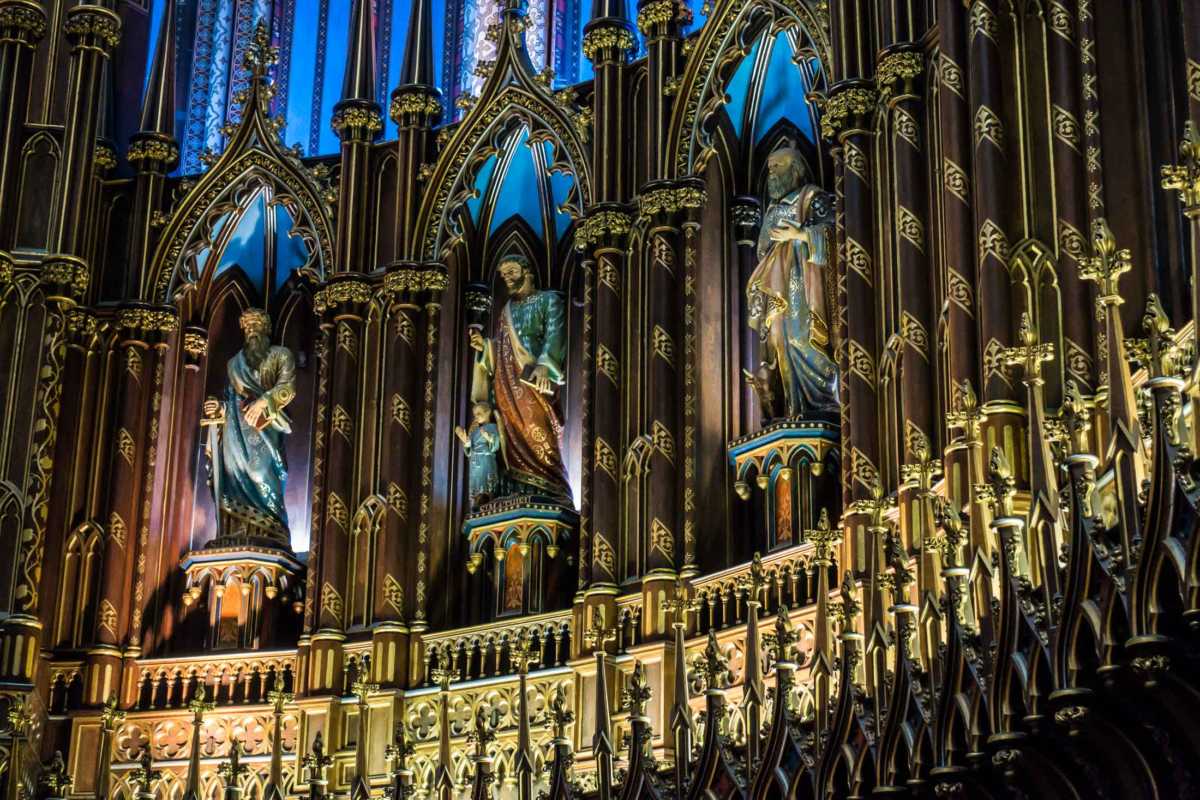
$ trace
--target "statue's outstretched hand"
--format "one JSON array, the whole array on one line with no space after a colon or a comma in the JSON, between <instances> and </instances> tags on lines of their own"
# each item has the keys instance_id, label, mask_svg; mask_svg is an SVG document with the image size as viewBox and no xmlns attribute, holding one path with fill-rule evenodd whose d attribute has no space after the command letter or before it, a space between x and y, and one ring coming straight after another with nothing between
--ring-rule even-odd
<instances>
[{"instance_id":1,"label":"statue's outstretched hand","mask_svg":"<svg viewBox=\"0 0 1200 800\"><path fill-rule=\"evenodd\" d=\"M480 331L476 328L472 327L469 331L469 345L475 350L481 352L485 349L485 341Z\"/></svg>"},{"instance_id":2,"label":"statue's outstretched hand","mask_svg":"<svg viewBox=\"0 0 1200 800\"><path fill-rule=\"evenodd\" d=\"M454 431L456 436L465 447L469 444L469 439L465 430L462 426L455 426Z\"/></svg>"}]
</instances>

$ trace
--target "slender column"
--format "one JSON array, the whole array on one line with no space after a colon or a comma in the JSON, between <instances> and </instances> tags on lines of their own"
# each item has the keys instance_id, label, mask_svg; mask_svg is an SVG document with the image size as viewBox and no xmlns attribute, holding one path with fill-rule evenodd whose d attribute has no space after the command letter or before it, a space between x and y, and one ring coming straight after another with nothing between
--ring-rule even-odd
<instances>
[{"instance_id":1,"label":"slender column","mask_svg":"<svg viewBox=\"0 0 1200 800\"><path fill-rule=\"evenodd\" d=\"M590 585L606 593L618 582L616 556L621 523L619 454L621 447L622 324L623 320L622 288L626 273L626 239L633 220L627 208L618 204L627 197L631 166L628 147L623 146L628 124L626 86L627 65L636 43L623 3L593 2L593 17L585 29L583 51L593 64L594 78L592 117L595 122L592 141L594 163L605 163L607 168L597 171L594 190L595 202L576 237L576 247L585 253L591 267L588 283L590 326L586 357L591 362L586 374L588 411L584 448L584 493L581 520L580 588Z\"/></svg>"},{"instance_id":2,"label":"slender column","mask_svg":"<svg viewBox=\"0 0 1200 800\"><path fill-rule=\"evenodd\" d=\"M1164 189L1176 192L1184 215L1189 223L1192 319L1200 321L1200 133L1195 122L1189 121L1185 127L1178 164L1169 165L1162 167L1162 185ZM1200 361L1189 382L1189 392L1193 399L1193 421L1190 427L1192 452L1200 454L1200 404L1195 401L1200 395ZM1195 326L1195 341L1200 345L1200 323ZM1200 64L1196 72L1200 76ZM1200 354L1200 346L1196 350Z\"/></svg>"},{"instance_id":3,"label":"slender column","mask_svg":"<svg viewBox=\"0 0 1200 800\"><path fill-rule=\"evenodd\" d=\"M427 628L427 593L430 556L433 505L432 501L434 444L437 395L438 364L440 353L441 289L445 288L444 282L425 299L424 320L422 394L421 441L419 457L420 469L419 521L417 531L417 555L415 591L414 633Z\"/></svg>"},{"instance_id":4,"label":"slender column","mask_svg":"<svg viewBox=\"0 0 1200 800\"><path fill-rule=\"evenodd\" d=\"M618 582L616 558L618 538L621 530L621 473L619 456L621 441L622 334L625 308L622 291L626 268L625 241L632 222L632 216L620 205L598 206L584 222L576 240L577 246L585 249L591 256L593 279L590 284L592 299L593 370L589 376L592 385L590 483L590 587L596 590L611 591Z\"/></svg>"},{"instance_id":5,"label":"slender column","mask_svg":"<svg viewBox=\"0 0 1200 800\"><path fill-rule=\"evenodd\" d=\"M1021 473L1016 476L1020 485L1026 485L1025 461L1020 452L1024 429L1019 396L1001 354L1015 343L1011 304L1011 282L1008 271L1010 244L1009 202L1005 189L1011 178L1008 148L1016 146L1017 131L1007 130L1003 114L1002 54L999 46L1000 25L997 0L972 0L967 14L970 55L969 97L974 128L975 180L973 184L980 339L983 354L982 375L985 446L1002 445L1010 462L1017 465Z\"/></svg>"},{"instance_id":6,"label":"slender column","mask_svg":"<svg viewBox=\"0 0 1200 800\"><path fill-rule=\"evenodd\" d=\"M47 250L49 263L58 255L83 256L88 222L79 218L79 210L87 208L93 185L97 136L100 132L98 123L104 101L100 94L103 74L109 57L120 40L121 22L117 14L102 5L84 3L70 8L65 14L64 31L71 45L66 115L57 202L51 205Z\"/></svg>"},{"instance_id":7,"label":"slender column","mask_svg":"<svg viewBox=\"0 0 1200 800\"><path fill-rule=\"evenodd\" d=\"M878 354L876 315L876 284L877 274L874 238L873 158L874 140L872 116L878 99L872 83L855 79L836 83L825 105L821 129L826 138L838 140L841 157L835 165L841 187L843 244L839 260L844 262L846 369L841 376L848 401L844 416L849 424L842 431L843 463L848 464L848 509L843 521L848 531L849 566L858 572L866 567L866 553L870 547L865 528L865 515L856 509L856 502L869 499L874 486L878 482L880 457L877 396Z\"/></svg>"},{"instance_id":8,"label":"slender column","mask_svg":"<svg viewBox=\"0 0 1200 800\"><path fill-rule=\"evenodd\" d=\"M415 0L409 4L412 9L398 87L391 96L390 116L398 126L397 149L397 206L395 236L396 258L412 259L417 257L421 245L416 240L418 228L416 221L421 200L420 179L422 168L431 155L433 143L433 126L442 118L443 106L434 71L433 5L431 0Z\"/></svg>"},{"instance_id":9,"label":"slender column","mask_svg":"<svg viewBox=\"0 0 1200 800\"><path fill-rule=\"evenodd\" d=\"M685 326L679 302L688 291L687 276L691 267L686 230L705 201L705 192L698 180L651 183L639 197L641 214L650 220L646 239L649 249L646 279L650 303L646 332L647 364L645 372L647 417L643 434L652 446L648 461L648 498L644 528L646 557L643 593L651 598L661 582L674 583L680 550L679 533L688 534L687 498L683 497L686 441L684 437L686 364Z\"/></svg>"},{"instance_id":10,"label":"slender column","mask_svg":"<svg viewBox=\"0 0 1200 800\"><path fill-rule=\"evenodd\" d=\"M738 587L746 592L746 610L747 618L743 705L747 731L746 758L751 765L757 763L761 757L762 751L761 730L763 709L766 700L761 661L761 643L759 637L758 617L762 593L766 585L760 556L756 552L748 578ZM781 608L779 614L786 615L786 608Z\"/></svg>"},{"instance_id":11,"label":"slender column","mask_svg":"<svg viewBox=\"0 0 1200 800\"><path fill-rule=\"evenodd\" d=\"M929 441L935 437L934 359L932 298L928 207L924 88L925 63L921 46L911 42L891 46L880 59L876 73L880 96L886 103L893 172L892 185L895 231L893 242L901 346L900 393L904 419L903 442L910 443L919 438ZM918 486L903 477L913 462L911 445L901 449L900 532L908 551L919 553L924 536L928 535L917 497Z\"/></svg>"},{"instance_id":12,"label":"slender column","mask_svg":"<svg viewBox=\"0 0 1200 800\"><path fill-rule=\"evenodd\" d=\"M147 744L143 749L138 768L132 771L130 778L131 782L136 786L135 796L136 800L155 800L154 783L161 778L161 771L153 768L151 747Z\"/></svg>"},{"instance_id":13,"label":"slender column","mask_svg":"<svg viewBox=\"0 0 1200 800\"><path fill-rule=\"evenodd\" d=\"M144 546L143 533L148 534L143 500L148 481L152 481L154 442L157 427L154 413L162 387L162 355L168 334L178 325L173 311L140 306L124 308L117 314L121 330L120 346L110 356L114 362L110 366L116 413L116 429L109 458L97 457L94 467L109 491L105 510L99 515L106 524L106 539L94 636L95 648L88 653L85 701L98 706L115 690L126 703L131 700L122 684L122 657L137 657L140 637L135 641L135 630L140 632L141 608L132 595L135 582L141 578L145 565L138 566L138 554Z\"/></svg>"},{"instance_id":14,"label":"slender column","mask_svg":"<svg viewBox=\"0 0 1200 800\"><path fill-rule=\"evenodd\" d=\"M829 573L832 566L833 550L841 540L841 530L831 526L827 511L822 510L816 529L805 531L806 538L814 545L813 569L815 576L816 606L816 629L814 637L813 661L812 668L815 713L814 728L818 736L829 730L831 722L829 698L831 698L834 671L831 619L829 605ZM786 610L780 609L780 616L786 615Z\"/></svg>"},{"instance_id":15,"label":"slender column","mask_svg":"<svg viewBox=\"0 0 1200 800\"><path fill-rule=\"evenodd\" d=\"M942 254L944 261L941 278L948 310L945 340L950 411L956 408L964 382L968 388L979 384L979 365L977 335L977 295L972 212L973 189L972 124L964 66L967 62L967 12L961 0L939 0L937 9L939 37L939 64L938 120L940 127L941 163ZM968 449L962 439L948 435L944 454L947 495L959 509L970 504L973 483L968 466Z\"/></svg>"},{"instance_id":16,"label":"slender column","mask_svg":"<svg viewBox=\"0 0 1200 800\"><path fill-rule=\"evenodd\" d=\"M522 631L512 649L510 656L513 668L519 676L518 699L518 738L516 758L516 768L518 795L518 800L533 800L534 778L535 769L532 758L529 709L527 695L527 679L530 666L537 662L538 653L527 633Z\"/></svg>"},{"instance_id":17,"label":"slender column","mask_svg":"<svg viewBox=\"0 0 1200 800\"><path fill-rule=\"evenodd\" d=\"M0 250L11 250L15 245L21 152L24 124L28 108L29 90L34 53L46 30L46 15L41 3L34 0L4 0L0 5Z\"/></svg>"},{"instance_id":18,"label":"slender column","mask_svg":"<svg viewBox=\"0 0 1200 800\"><path fill-rule=\"evenodd\" d=\"M648 163L647 174L652 181L664 179L669 175L668 158L665 148L671 114L671 95L668 86L677 73L681 59L682 30L692 21L692 13L686 0L638 0L637 26L646 39L647 55L647 78L645 91L647 115L645 132Z\"/></svg>"},{"instance_id":19,"label":"slender column","mask_svg":"<svg viewBox=\"0 0 1200 800\"><path fill-rule=\"evenodd\" d=\"M326 450L324 482L325 498L321 516L321 551L319 564L317 629L312 639L308 688L311 693L329 693L341 690L344 632L347 624L346 611L349 537L355 485L356 427L364 341L365 316L371 293L371 286L359 276L343 276L331 280L314 298L314 309L321 317L321 326L325 336L330 380L323 418L317 418Z\"/></svg>"},{"instance_id":20,"label":"slender column","mask_svg":"<svg viewBox=\"0 0 1200 800\"><path fill-rule=\"evenodd\" d=\"M1087 171L1084 154L1083 102L1080 93L1080 58L1075 21L1076 0L1056 0L1050 4L1048 16L1047 58L1050 76L1049 87L1053 124L1054 203L1057 210L1057 272L1061 296L1063 346L1062 363L1065 380L1073 380L1084 395L1091 396L1096 388L1096 365L1093 291L1079 277L1079 268L1087 254L1088 213L1087 208ZM1056 405L1057 393L1050 404Z\"/></svg>"},{"instance_id":21,"label":"slender column","mask_svg":"<svg viewBox=\"0 0 1200 800\"><path fill-rule=\"evenodd\" d=\"M669 718L675 765L674 774L677 798L682 795L688 785L693 737L693 725L689 703L688 670L686 656L685 633L688 624L686 615L690 612L698 612L701 606L698 601L689 600L685 583L682 579L677 581L672 599L664 601L661 606L663 612L671 615L674 634L673 661L674 676Z\"/></svg>"}]
</instances>

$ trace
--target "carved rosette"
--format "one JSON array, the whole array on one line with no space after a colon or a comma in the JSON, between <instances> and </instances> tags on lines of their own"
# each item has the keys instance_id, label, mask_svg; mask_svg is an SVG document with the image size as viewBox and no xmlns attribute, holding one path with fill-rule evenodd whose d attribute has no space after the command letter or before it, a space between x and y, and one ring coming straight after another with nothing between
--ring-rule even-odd
<instances>
[{"instance_id":1,"label":"carved rosette","mask_svg":"<svg viewBox=\"0 0 1200 800\"><path fill-rule=\"evenodd\" d=\"M17 42L26 47L33 49L44 36L46 29L46 15L40 4L31 0L0 0L0 42Z\"/></svg>"},{"instance_id":2,"label":"carved rosette","mask_svg":"<svg viewBox=\"0 0 1200 800\"><path fill-rule=\"evenodd\" d=\"M74 50L90 49L108 57L120 41L121 35L121 19L115 12L98 5L78 5L68 10L64 24L64 30Z\"/></svg>"}]
</instances>

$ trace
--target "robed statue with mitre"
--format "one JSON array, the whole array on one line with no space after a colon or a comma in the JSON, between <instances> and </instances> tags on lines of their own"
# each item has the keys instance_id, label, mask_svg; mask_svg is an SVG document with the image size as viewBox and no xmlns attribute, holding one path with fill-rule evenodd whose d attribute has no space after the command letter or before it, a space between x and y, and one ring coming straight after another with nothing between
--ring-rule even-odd
<instances>
[{"instance_id":1,"label":"robed statue with mitre","mask_svg":"<svg viewBox=\"0 0 1200 800\"><path fill-rule=\"evenodd\" d=\"M760 362L756 372L745 372L758 397L764 419L830 417L838 406L837 371L832 357L829 276L830 241L834 207L833 196L808 180L808 172L802 153L790 146L775 150L768 158L767 188L769 203L763 217L757 248L758 262L746 286L750 327L758 333Z\"/></svg>"}]
</instances>

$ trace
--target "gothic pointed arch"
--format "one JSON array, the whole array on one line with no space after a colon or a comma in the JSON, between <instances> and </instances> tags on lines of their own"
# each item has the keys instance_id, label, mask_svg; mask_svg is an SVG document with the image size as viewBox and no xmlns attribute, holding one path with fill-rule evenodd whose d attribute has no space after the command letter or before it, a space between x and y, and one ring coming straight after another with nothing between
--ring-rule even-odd
<instances>
[{"instance_id":1,"label":"gothic pointed arch","mask_svg":"<svg viewBox=\"0 0 1200 800\"><path fill-rule=\"evenodd\" d=\"M332 213L326 193L293 151L286 150L280 139L281 121L268 117L273 90L266 74L277 58L264 25L259 24L253 45L247 51L243 62L250 75L249 86L237 94L242 106L241 119L236 128L226 130L230 138L225 150L190 190L168 220L142 282L142 298L160 304L179 298L203 279L197 257L210 248L220 233L225 216L243 206L247 197L263 190L269 194L271 207L282 206L293 220L291 236L299 238L308 250L308 260L299 271L317 282L323 280L333 261Z\"/></svg>"},{"instance_id":2,"label":"gothic pointed arch","mask_svg":"<svg viewBox=\"0 0 1200 800\"><path fill-rule=\"evenodd\" d=\"M515 129L525 128L530 144L548 143L545 170L573 177L572 186L562 208L575 218L591 203L591 166L584 140L582 115L571 108L569 91L554 93L549 88L551 73L535 74L524 41L523 18L519 8L505 1L500 24L493 30L500 43L494 62L479 64L487 75L479 98L464 97L469 110L442 150L432 172L417 221L419 248L426 260L438 260L463 239L463 227L459 219L469 201L477 199L476 179L490 159L502 154Z\"/></svg>"},{"instance_id":3,"label":"gothic pointed arch","mask_svg":"<svg viewBox=\"0 0 1200 800\"><path fill-rule=\"evenodd\" d=\"M745 59L756 51L755 45L763 38L787 33L798 56L811 56L823 64L831 63L828 12L824 5L806 0L720 0L692 47L692 54L680 79L672 118L668 131L667 152L670 156L669 167L676 177L701 173L714 152L713 135L721 112L730 102L729 85ZM754 75L746 89L751 96L762 90L761 78L766 66L765 60L753 68Z\"/></svg>"}]
</instances>

